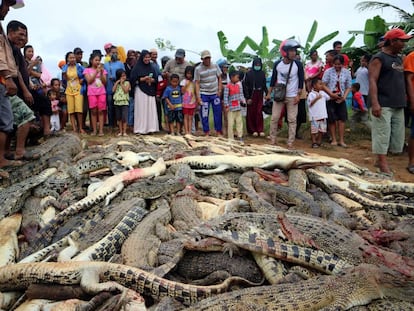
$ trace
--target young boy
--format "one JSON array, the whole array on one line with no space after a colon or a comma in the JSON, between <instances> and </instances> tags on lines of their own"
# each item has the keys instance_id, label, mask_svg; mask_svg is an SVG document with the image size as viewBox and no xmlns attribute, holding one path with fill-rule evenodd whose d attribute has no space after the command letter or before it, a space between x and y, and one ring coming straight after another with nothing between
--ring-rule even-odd
<instances>
[{"instance_id":1,"label":"young boy","mask_svg":"<svg viewBox=\"0 0 414 311\"><path fill-rule=\"evenodd\" d=\"M312 148L316 148L320 147L322 139L323 134L327 132L327 116L326 101L330 98L328 94L322 91L323 84L320 78L316 76L311 82L312 91L308 95L307 101L309 113L309 119L311 122L311 128Z\"/></svg>"},{"instance_id":2,"label":"young boy","mask_svg":"<svg viewBox=\"0 0 414 311\"><path fill-rule=\"evenodd\" d=\"M367 128L371 129L371 124L369 120L368 114L368 110L363 96L360 91L360 84L358 83L354 83L351 85L352 97L352 107L353 113L350 121L351 129L355 129L356 122L360 122L364 124Z\"/></svg>"},{"instance_id":3,"label":"young boy","mask_svg":"<svg viewBox=\"0 0 414 311\"><path fill-rule=\"evenodd\" d=\"M182 104L182 100L181 89L179 85L179 76L176 74L172 74L170 77L170 83L165 90L163 94L163 98L165 100L167 107L167 112L170 134L175 135L174 128L174 121L177 129L176 135L181 135L181 128L183 120Z\"/></svg>"},{"instance_id":4,"label":"young boy","mask_svg":"<svg viewBox=\"0 0 414 311\"><path fill-rule=\"evenodd\" d=\"M230 82L224 88L224 94L223 99L225 108L228 113L228 125L227 132L229 141L234 139L233 127L236 126L236 134L241 143L243 140L243 123L241 111L241 107L246 105L246 101L243 94L243 90L242 85L239 81L239 73L236 71L230 73Z\"/></svg>"}]
</instances>

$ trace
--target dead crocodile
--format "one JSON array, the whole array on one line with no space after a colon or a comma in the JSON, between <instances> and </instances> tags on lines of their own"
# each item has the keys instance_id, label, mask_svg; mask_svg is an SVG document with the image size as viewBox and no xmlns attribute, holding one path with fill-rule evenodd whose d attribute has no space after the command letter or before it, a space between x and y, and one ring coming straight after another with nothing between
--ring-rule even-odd
<instances>
[{"instance_id":1,"label":"dead crocodile","mask_svg":"<svg viewBox=\"0 0 414 311\"><path fill-rule=\"evenodd\" d=\"M410 301L414 301L414 285L413 281L385 268L372 265L361 265L350 270L345 275L335 276L322 276L298 283L256 287L239 290L215 296L204 300L185 310L210 311L219 311L223 310L234 311L238 310L251 311L261 310L266 311L277 311L281 310L288 311L337 310L347 310L355 306L364 305L374 300L389 297Z\"/></svg>"},{"instance_id":2,"label":"dead crocodile","mask_svg":"<svg viewBox=\"0 0 414 311\"><path fill-rule=\"evenodd\" d=\"M323 165L330 165L330 162L323 162L313 158L309 158L301 156L297 156L281 154L264 154L266 155L247 156L241 157L234 155L221 155L199 156L189 156L175 160L166 161L167 166L179 163L186 163L195 169L195 172L206 174L211 174L220 173L229 170L239 171L242 172L256 167L269 169L272 168L278 168L288 170L292 168L308 168Z\"/></svg>"},{"instance_id":3,"label":"dead crocodile","mask_svg":"<svg viewBox=\"0 0 414 311\"><path fill-rule=\"evenodd\" d=\"M233 284L246 281L237 277L230 278L220 284L209 286L198 286L175 282L155 276L155 275L136 268L118 264L113 264L105 262L65 262L61 263L51 262L43 262L41 263L21 263L7 266L0 269L0 291L5 292L25 289L31 284L59 284L66 285L79 284L86 293L94 294L104 291L119 291L124 292L126 287L134 290L141 294L151 296L158 299L168 296L172 297L186 305L191 305L201 300L229 290L229 287Z\"/></svg>"},{"instance_id":4,"label":"dead crocodile","mask_svg":"<svg viewBox=\"0 0 414 311\"><path fill-rule=\"evenodd\" d=\"M61 212L44 227L39 231L34 240L39 241L40 245L45 245L52 240L54 234L61 225L65 223L67 219L79 213L87 210L96 204L105 201L106 206L124 187L124 183L128 183L140 178L145 178L162 174L165 170L165 165L163 159L161 158L150 167L144 168L139 168L117 174L106 179L99 189L98 189L89 195L73 204Z\"/></svg>"},{"instance_id":5,"label":"dead crocodile","mask_svg":"<svg viewBox=\"0 0 414 311\"><path fill-rule=\"evenodd\" d=\"M42 183L50 176L56 172L56 168L50 168L45 170L41 173L28 178L25 180L14 184L6 188L1 190L0 195L0 220L17 212L21 209L23 205L25 200L30 194L30 190Z\"/></svg>"}]
</instances>

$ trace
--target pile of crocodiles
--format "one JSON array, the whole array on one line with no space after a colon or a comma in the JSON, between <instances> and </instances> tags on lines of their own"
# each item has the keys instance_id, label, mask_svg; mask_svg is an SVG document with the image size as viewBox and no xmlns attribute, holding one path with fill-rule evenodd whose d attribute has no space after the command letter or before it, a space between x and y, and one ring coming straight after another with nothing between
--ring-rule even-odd
<instances>
[{"instance_id":1,"label":"pile of crocodiles","mask_svg":"<svg viewBox=\"0 0 414 311\"><path fill-rule=\"evenodd\" d=\"M79 136L64 134L49 139L33 149L42 156L21 166L2 170L0 182L0 310L7 310L326 310L414 310L414 184L394 181L344 159L331 158L267 145L239 144L220 138L185 136L145 136L114 138L98 144L80 140Z\"/></svg>"}]
</instances>

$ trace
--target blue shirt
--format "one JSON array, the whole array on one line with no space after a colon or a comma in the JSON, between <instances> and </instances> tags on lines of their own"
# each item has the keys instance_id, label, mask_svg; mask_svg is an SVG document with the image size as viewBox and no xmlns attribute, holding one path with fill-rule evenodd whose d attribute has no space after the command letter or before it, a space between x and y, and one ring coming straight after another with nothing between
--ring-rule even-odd
<instances>
[{"instance_id":1,"label":"blue shirt","mask_svg":"<svg viewBox=\"0 0 414 311\"><path fill-rule=\"evenodd\" d=\"M113 86L116 81L116 71L120 69L125 70L125 66L124 65L121 61L117 61L115 62L109 61L104 64L104 68L107 72L106 92L108 94L113 94L112 90Z\"/></svg>"},{"instance_id":2,"label":"blue shirt","mask_svg":"<svg viewBox=\"0 0 414 311\"><path fill-rule=\"evenodd\" d=\"M174 88L171 86L167 86L163 94L163 98L168 98L171 104L175 106L175 109L173 110L182 110L182 98L180 85ZM167 109L170 110L168 107L167 105Z\"/></svg>"}]
</instances>

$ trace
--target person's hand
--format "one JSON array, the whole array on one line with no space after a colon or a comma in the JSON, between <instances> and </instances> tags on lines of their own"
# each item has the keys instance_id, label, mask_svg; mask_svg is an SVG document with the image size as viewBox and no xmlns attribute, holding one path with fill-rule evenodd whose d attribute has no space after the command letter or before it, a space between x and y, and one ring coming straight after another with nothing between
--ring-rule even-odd
<instances>
[{"instance_id":1,"label":"person's hand","mask_svg":"<svg viewBox=\"0 0 414 311\"><path fill-rule=\"evenodd\" d=\"M372 103L371 111L373 116L378 118L381 117L381 107L379 103Z\"/></svg>"},{"instance_id":2,"label":"person's hand","mask_svg":"<svg viewBox=\"0 0 414 311\"><path fill-rule=\"evenodd\" d=\"M265 100L270 100L270 96L271 98L270 94L267 94L265 98Z\"/></svg>"},{"instance_id":3,"label":"person's hand","mask_svg":"<svg viewBox=\"0 0 414 311\"><path fill-rule=\"evenodd\" d=\"M300 100L300 96L298 94L294 99L294 104L293 102L294 105L298 104Z\"/></svg>"},{"instance_id":4,"label":"person's hand","mask_svg":"<svg viewBox=\"0 0 414 311\"><path fill-rule=\"evenodd\" d=\"M247 104L248 105L252 105L252 99L247 99L246 105Z\"/></svg>"},{"instance_id":5,"label":"person's hand","mask_svg":"<svg viewBox=\"0 0 414 311\"><path fill-rule=\"evenodd\" d=\"M33 105L34 101L32 94L29 91L25 90L23 92L24 101L29 105Z\"/></svg>"},{"instance_id":6,"label":"person's hand","mask_svg":"<svg viewBox=\"0 0 414 311\"><path fill-rule=\"evenodd\" d=\"M202 101L201 97L198 97L197 100L197 104L201 106L202 105Z\"/></svg>"},{"instance_id":7,"label":"person's hand","mask_svg":"<svg viewBox=\"0 0 414 311\"><path fill-rule=\"evenodd\" d=\"M17 87L12 78L9 78L5 80L6 94L8 96L13 96L17 94Z\"/></svg>"}]
</instances>

